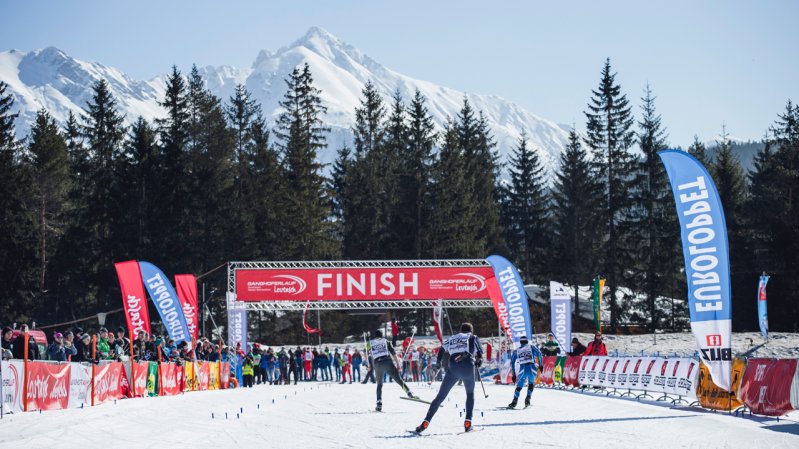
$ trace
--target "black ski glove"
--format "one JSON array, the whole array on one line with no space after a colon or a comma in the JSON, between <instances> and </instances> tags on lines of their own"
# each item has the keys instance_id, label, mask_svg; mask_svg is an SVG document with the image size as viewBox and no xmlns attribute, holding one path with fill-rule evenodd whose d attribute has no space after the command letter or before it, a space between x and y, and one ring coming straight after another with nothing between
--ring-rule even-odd
<instances>
[{"instance_id":1,"label":"black ski glove","mask_svg":"<svg viewBox=\"0 0 799 449\"><path fill-rule=\"evenodd\" d=\"M512 376L512 382L515 383L517 382L517 377L514 373Z\"/></svg>"},{"instance_id":2,"label":"black ski glove","mask_svg":"<svg viewBox=\"0 0 799 449\"><path fill-rule=\"evenodd\" d=\"M480 367L482 364L482 358L477 358L475 361L474 365L477 367Z\"/></svg>"}]
</instances>

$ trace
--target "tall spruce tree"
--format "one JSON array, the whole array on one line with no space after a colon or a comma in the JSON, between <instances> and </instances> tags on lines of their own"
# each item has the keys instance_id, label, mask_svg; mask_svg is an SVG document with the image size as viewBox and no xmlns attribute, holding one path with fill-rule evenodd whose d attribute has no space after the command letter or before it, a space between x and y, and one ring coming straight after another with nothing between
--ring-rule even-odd
<instances>
[{"instance_id":1,"label":"tall spruce tree","mask_svg":"<svg viewBox=\"0 0 799 449\"><path fill-rule=\"evenodd\" d=\"M643 292L643 315L631 317L641 322L646 322L651 333L661 326L663 317L658 307L658 297L674 290L671 281L676 278L679 265L677 245L679 229L670 187L664 167L657 153L667 147L667 135L655 106L655 98L648 85L642 100L641 110L642 114L638 126L637 140L642 156L635 169L630 192L633 202L629 218L630 232L625 243L628 250L634 255L634 261L627 273L626 279L632 290Z\"/></svg>"},{"instance_id":2,"label":"tall spruce tree","mask_svg":"<svg viewBox=\"0 0 799 449\"><path fill-rule=\"evenodd\" d=\"M622 279L622 273L633 263L632 254L626 250L622 243L628 231L625 225L625 219L632 205L629 193L632 173L635 167L636 159L630 149L635 140L634 121L629 102L616 81L616 73L612 72L610 60L607 59L602 70L600 83L597 89L592 91L593 95L584 114L587 120L585 144L594 151L595 167L603 179L604 197L599 205L604 215L604 229L605 235L601 252L602 258L602 269L609 295L611 330L615 332L622 312L617 297L617 291Z\"/></svg>"},{"instance_id":3,"label":"tall spruce tree","mask_svg":"<svg viewBox=\"0 0 799 449\"><path fill-rule=\"evenodd\" d=\"M155 204L158 200L155 189L158 184L158 172L157 168L158 158L157 132L144 118L140 117L132 126L126 144L126 162L123 177L128 187L125 193L127 210L135 211L135 219L127 223L129 232L125 233L129 240L128 247L131 252L131 256L144 260L150 260L157 255L157 251L159 236L155 233L157 226L157 216L154 212Z\"/></svg>"},{"instance_id":4,"label":"tall spruce tree","mask_svg":"<svg viewBox=\"0 0 799 449\"><path fill-rule=\"evenodd\" d=\"M694 139L692 143L688 149L688 153L698 160L701 164L707 168L710 167L712 162L708 153L706 147L704 143L700 141L698 136L694 134Z\"/></svg>"},{"instance_id":5,"label":"tall spruce tree","mask_svg":"<svg viewBox=\"0 0 799 449\"><path fill-rule=\"evenodd\" d=\"M507 236L506 240L513 254L518 268L524 273L541 275L549 271L547 265L549 259L545 254L550 239L550 200L546 186L545 173L536 151L528 145L527 135L523 132L512 154L510 162L510 187L507 194L506 212L508 228L504 230Z\"/></svg>"},{"instance_id":6,"label":"tall spruce tree","mask_svg":"<svg viewBox=\"0 0 799 449\"><path fill-rule=\"evenodd\" d=\"M44 109L38 111L28 141L28 160L31 182L28 197L29 201L28 210L33 213L38 226L39 291L43 292L47 289L49 256L54 252L59 239L65 231L67 224L65 219L68 206L68 195L70 188L70 178L67 147L56 122Z\"/></svg>"},{"instance_id":7,"label":"tall spruce tree","mask_svg":"<svg viewBox=\"0 0 799 449\"><path fill-rule=\"evenodd\" d=\"M330 222L332 203L325 181L320 172L321 166L316 159L318 152L326 148L326 134L329 130L322 121L322 116L327 110L320 97L321 91L314 85L310 68L307 63L302 68L296 67L286 80L287 90L283 98L279 103L283 110L277 120L274 131L281 154L286 187L284 191L286 204L286 221L293 226L293 232L285 242L288 257L306 260L331 258L337 254L338 250L333 239L333 227Z\"/></svg>"},{"instance_id":8,"label":"tall spruce tree","mask_svg":"<svg viewBox=\"0 0 799 449\"><path fill-rule=\"evenodd\" d=\"M250 208L254 228L255 238L249 257L256 258L270 258L278 261L284 257L282 242L288 233L283 215L285 209L280 201L282 192L285 187L277 153L270 143L270 134L263 118L258 114L254 119L249 131L252 136L251 149L247 151L251 155L248 165L248 180L244 204Z\"/></svg>"},{"instance_id":9,"label":"tall spruce tree","mask_svg":"<svg viewBox=\"0 0 799 449\"><path fill-rule=\"evenodd\" d=\"M578 285L587 285L595 275L599 258L598 251L602 234L598 229L604 222L596 207L601 203L601 180L597 179L597 172L592 169L587 152L582 146L577 132L573 129L569 132L569 142L561 157L552 192L554 213L553 222L553 232L556 237L552 269L556 277L568 280L575 289L575 324L579 315L579 298L577 289Z\"/></svg>"}]
</instances>

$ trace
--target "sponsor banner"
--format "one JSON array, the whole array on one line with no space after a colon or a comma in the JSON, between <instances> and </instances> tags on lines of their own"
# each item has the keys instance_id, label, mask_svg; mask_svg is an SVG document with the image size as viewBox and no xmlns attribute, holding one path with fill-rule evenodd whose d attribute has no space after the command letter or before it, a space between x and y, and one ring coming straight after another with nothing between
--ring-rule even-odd
<instances>
[{"instance_id":1,"label":"sponsor banner","mask_svg":"<svg viewBox=\"0 0 799 449\"><path fill-rule=\"evenodd\" d=\"M723 208L712 178L701 163L684 151L676 150L665 150L658 153L666 169L672 188L680 224L686 277L688 284L688 301L692 330L697 342L702 362L708 365L714 382L729 392L731 388L732 353L731 348L731 309L730 276L727 232Z\"/></svg>"},{"instance_id":2,"label":"sponsor banner","mask_svg":"<svg viewBox=\"0 0 799 449\"><path fill-rule=\"evenodd\" d=\"M27 408L29 411L40 410L54 410L65 409L68 407L70 387L70 380L71 368L69 364L54 364L38 362L28 362L27 391Z\"/></svg>"},{"instance_id":3,"label":"sponsor banner","mask_svg":"<svg viewBox=\"0 0 799 449\"><path fill-rule=\"evenodd\" d=\"M554 281L550 281L550 297L551 319L551 331L561 348L570 348L571 338L571 297L563 284Z\"/></svg>"},{"instance_id":4,"label":"sponsor banner","mask_svg":"<svg viewBox=\"0 0 799 449\"><path fill-rule=\"evenodd\" d=\"M183 390L184 369L180 366L170 363L164 363L159 366L159 390L162 396L168 396L180 394Z\"/></svg>"},{"instance_id":5,"label":"sponsor banner","mask_svg":"<svg viewBox=\"0 0 799 449\"><path fill-rule=\"evenodd\" d=\"M177 294L166 276L157 266L145 261L140 261L139 264L143 282L152 299L170 338L174 339L176 344L182 341L192 341L185 315Z\"/></svg>"},{"instance_id":6,"label":"sponsor banner","mask_svg":"<svg viewBox=\"0 0 799 449\"><path fill-rule=\"evenodd\" d=\"M630 357L585 356L579 366L578 380L581 385L585 385L621 389L630 389L660 392L665 394L694 397L699 373L699 362L690 358Z\"/></svg>"},{"instance_id":7,"label":"sponsor banner","mask_svg":"<svg viewBox=\"0 0 799 449\"><path fill-rule=\"evenodd\" d=\"M508 315L508 322L511 332L512 340L517 348L520 337L525 336L529 339L532 339L532 325L529 312L528 298L520 275L517 269L506 259L500 256L492 255L486 259L492 267L494 275L498 283L500 291L507 307Z\"/></svg>"},{"instance_id":8,"label":"sponsor banner","mask_svg":"<svg viewBox=\"0 0 799 449\"><path fill-rule=\"evenodd\" d=\"M625 371L626 377L626 386L631 389L644 390L644 385L643 378L646 374L646 369L648 368L649 362L648 364L649 357L633 357L629 365Z\"/></svg>"},{"instance_id":9,"label":"sponsor banner","mask_svg":"<svg viewBox=\"0 0 799 449\"><path fill-rule=\"evenodd\" d=\"M487 299L486 279L494 275L490 267L410 267L406 268L354 268L292 269L257 269L236 271L236 300L241 301L269 301L362 300L471 299Z\"/></svg>"},{"instance_id":10,"label":"sponsor banner","mask_svg":"<svg viewBox=\"0 0 799 449\"><path fill-rule=\"evenodd\" d=\"M123 364L120 362L112 362L104 365L99 365L95 367L94 389L94 404L98 405L110 400L119 399L127 396L129 391L129 385Z\"/></svg>"},{"instance_id":11,"label":"sponsor banner","mask_svg":"<svg viewBox=\"0 0 799 449\"><path fill-rule=\"evenodd\" d=\"M700 362L691 358L676 358L670 359L670 364L667 369L669 374L666 381L665 393L675 395L695 398L698 381Z\"/></svg>"},{"instance_id":12,"label":"sponsor banner","mask_svg":"<svg viewBox=\"0 0 799 449\"><path fill-rule=\"evenodd\" d=\"M564 366L565 364L566 356L558 356L554 369L553 379L554 383L559 384L563 383Z\"/></svg>"},{"instance_id":13,"label":"sponsor banner","mask_svg":"<svg viewBox=\"0 0 799 449\"><path fill-rule=\"evenodd\" d=\"M184 380L185 384L184 391L196 391L197 387L196 366L197 362L186 362L184 365Z\"/></svg>"},{"instance_id":14,"label":"sponsor banner","mask_svg":"<svg viewBox=\"0 0 799 449\"><path fill-rule=\"evenodd\" d=\"M193 342L198 340L199 329L198 323L199 315L197 282L195 276L191 274L183 274L179 275L175 275L175 285L177 294L183 309L189 331Z\"/></svg>"},{"instance_id":15,"label":"sponsor banner","mask_svg":"<svg viewBox=\"0 0 799 449\"><path fill-rule=\"evenodd\" d=\"M577 388L580 386L579 380L579 376L582 359L582 356L570 356L565 359L563 374L563 384Z\"/></svg>"},{"instance_id":16,"label":"sponsor banner","mask_svg":"<svg viewBox=\"0 0 799 449\"><path fill-rule=\"evenodd\" d=\"M116 263L115 266L119 281L121 290L124 309L129 332L136 336L142 331L144 331L150 334L150 322L148 312L147 298L145 292L138 262L136 260Z\"/></svg>"},{"instance_id":17,"label":"sponsor banner","mask_svg":"<svg viewBox=\"0 0 799 449\"><path fill-rule=\"evenodd\" d=\"M220 371L220 364L215 362L210 362L212 363L208 363L209 369L209 377L208 390L215 390L219 389L219 385L220 381L219 379Z\"/></svg>"},{"instance_id":18,"label":"sponsor banner","mask_svg":"<svg viewBox=\"0 0 799 449\"><path fill-rule=\"evenodd\" d=\"M207 362L197 362L195 366L196 371L195 372L197 388L198 391L205 391L209 389L210 375L210 367L211 363Z\"/></svg>"},{"instance_id":19,"label":"sponsor banner","mask_svg":"<svg viewBox=\"0 0 799 449\"><path fill-rule=\"evenodd\" d=\"M147 380L149 372L149 362L133 362L134 372L135 376L131 376L131 363L125 363L124 365L126 374L129 379L134 378L128 392L128 397L141 397L147 395Z\"/></svg>"},{"instance_id":20,"label":"sponsor banner","mask_svg":"<svg viewBox=\"0 0 799 449\"><path fill-rule=\"evenodd\" d=\"M2 382L2 398L0 398L0 404L3 408L3 413L15 412L19 412L23 411L23 390L24 362L21 360L12 360L10 361L0 361L0 378Z\"/></svg>"},{"instance_id":21,"label":"sponsor banner","mask_svg":"<svg viewBox=\"0 0 799 449\"><path fill-rule=\"evenodd\" d=\"M230 304L227 309L228 323L228 346L231 348L236 348L239 343L245 352L247 349L247 309L232 308Z\"/></svg>"},{"instance_id":22,"label":"sponsor banner","mask_svg":"<svg viewBox=\"0 0 799 449\"><path fill-rule=\"evenodd\" d=\"M146 394L151 397L158 396L159 389L158 378L158 362L147 362Z\"/></svg>"},{"instance_id":23,"label":"sponsor banner","mask_svg":"<svg viewBox=\"0 0 799 449\"><path fill-rule=\"evenodd\" d=\"M495 277L491 277L486 280L487 288L493 307L503 333L508 338L510 338L510 329L508 321L508 313L507 306L501 292L497 279Z\"/></svg>"},{"instance_id":24,"label":"sponsor banner","mask_svg":"<svg viewBox=\"0 0 799 449\"><path fill-rule=\"evenodd\" d=\"M537 378L537 383L548 385L553 385L554 381L554 373L555 367L557 363L557 357L553 356L547 356L543 358L543 364L542 369L540 374Z\"/></svg>"},{"instance_id":25,"label":"sponsor banner","mask_svg":"<svg viewBox=\"0 0 799 449\"><path fill-rule=\"evenodd\" d=\"M758 291L758 319L761 332L763 338L768 339L768 330L767 307L767 294L766 289L770 276L762 275L759 280Z\"/></svg>"},{"instance_id":26,"label":"sponsor banner","mask_svg":"<svg viewBox=\"0 0 799 449\"><path fill-rule=\"evenodd\" d=\"M746 364L744 360L739 358L734 358L732 366L732 393L722 389L712 381L710 373L707 367L703 364L700 366L700 372L697 384L697 395L700 405L704 408L715 410L734 410L744 404L738 399L741 382L746 368Z\"/></svg>"},{"instance_id":27,"label":"sponsor banner","mask_svg":"<svg viewBox=\"0 0 799 449\"><path fill-rule=\"evenodd\" d=\"M796 389L799 384L797 377L797 359L749 359L741 383L739 396L744 403L755 414L770 416L781 416L795 409L798 394Z\"/></svg>"},{"instance_id":28,"label":"sponsor banner","mask_svg":"<svg viewBox=\"0 0 799 449\"><path fill-rule=\"evenodd\" d=\"M220 386L223 390L229 388L229 381L231 372L230 363L228 362L222 362L220 365Z\"/></svg>"},{"instance_id":29,"label":"sponsor banner","mask_svg":"<svg viewBox=\"0 0 799 449\"><path fill-rule=\"evenodd\" d=\"M68 408L79 408L83 406L89 406L91 403L90 397L91 379L91 365L78 363L70 363L70 383L68 403Z\"/></svg>"},{"instance_id":30,"label":"sponsor banner","mask_svg":"<svg viewBox=\"0 0 799 449\"><path fill-rule=\"evenodd\" d=\"M626 382L627 376L624 368L629 367L631 359L628 357L621 358L615 357L609 361L607 376L606 380L607 386L614 388L626 388L627 383Z\"/></svg>"},{"instance_id":31,"label":"sponsor banner","mask_svg":"<svg viewBox=\"0 0 799 449\"><path fill-rule=\"evenodd\" d=\"M596 332L601 332L601 307L603 295L604 291L605 279L600 277L596 277L593 282L592 292L593 304L593 317L595 325Z\"/></svg>"}]
</instances>

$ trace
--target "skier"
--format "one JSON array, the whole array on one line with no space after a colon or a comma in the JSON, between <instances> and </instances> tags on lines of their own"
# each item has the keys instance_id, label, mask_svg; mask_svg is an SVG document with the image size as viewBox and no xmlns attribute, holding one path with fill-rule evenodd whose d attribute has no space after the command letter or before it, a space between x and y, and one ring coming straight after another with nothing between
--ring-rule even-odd
<instances>
[{"instance_id":1,"label":"skier","mask_svg":"<svg viewBox=\"0 0 799 449\"><path fill-rule=\"evenodd\" d=\"M519 340L520 347L512 352L511 361L512 379L516 384L513 401L508 405L508 408L515 408L526 379L528 382L528 389L525 400L525 407L529 407L531 400L531 396L533 392L538 371L537 367L542 365L542 355L540 351L537 347L530 345L526 336L522 336ZM520 371L517 378L515 364L518 360Z\"/></svg>"},{"instance_id":2,"label":"skier","mask_svg":"<svg viewBox=\"0 0 799 449\"><path fill-rule=\"evenodd\" d=\"M378 330L374 332L375 337L370 341L371 354L373 358L374 374L377 381L377 386L376 393L377 401L375 411L382 411L382 391L384 374L388 374L406 393L409 398L414 399L418 399L400 377L399 373L395 364L396 354L394 348L383 336L382 332Z\"/></svg>"},{"instance_id":3,"label":"skier","mask_svg":"<svg viewBox=\"0 0 799 449\"><path fill-rule=\"evenodd\" d=\"M457 382L462 381L466 391L466 414L464 424L464 428L467 433L473 429L471 423L474 405L475 369L482 364L482 349L478 337L472 333L474 327L469 323L462 323L459 334L453 336L446 340L440 349L438 356L440 364L445 352L449 354L449 367L445 375L438 393L430 406L423 422L415 428L416 433L420 433L426 429L434 415L452 388Z\"/></svg>"}]
</instances>

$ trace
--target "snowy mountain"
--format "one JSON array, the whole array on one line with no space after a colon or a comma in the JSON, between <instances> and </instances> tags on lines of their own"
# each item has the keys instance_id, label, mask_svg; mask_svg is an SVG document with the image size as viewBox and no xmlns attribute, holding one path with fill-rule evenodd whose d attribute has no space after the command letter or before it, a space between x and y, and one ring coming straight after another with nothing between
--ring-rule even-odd
<instances>
[{"instance_id":1,"label":"snowy mountain","mask_svg":"<svg viewBox=\"0 0 799 449\"><path fill-rule=\"evenodd\" d=\"M388 101L397 89L407 101L417 88L428 100L428 107L440 130L448 118L458 113L465 96L474 108L484 113L493 132L504 162L522 132L526 131L532 144L541 150L542 163L550 169L556 166L559 155L567 142L568 128L539 117L500 97L467 93L412 78L385 67L367 55L318 27L312 27L302 38L274 52L263 50L257 56L251 67L209 66L199 68L211 91L227 101L238 83L243 83L261 104L267 117L274 117L279 111L278 103L285 91L284 79L295 66L308 62L328 110L326 119L332 129L328 150L320 154L321 161L327 163L334 159L336 150L345 142L351 145L352 137L350 130L364 83L371 80ZM50 47L25 53L15 50L0 52L0 79L10 85L20 117L17 123L18 137L26 136L38 108L47 108L58 120L64 120L70 110L79 114L90 98L92 83L101 78L106 78L129 124L140 115L150 120L165 114L158 102L163 96L166 72L148 81L133 80L117 69L75 59L56 48Z\"/></svg>"}]
</instances>

